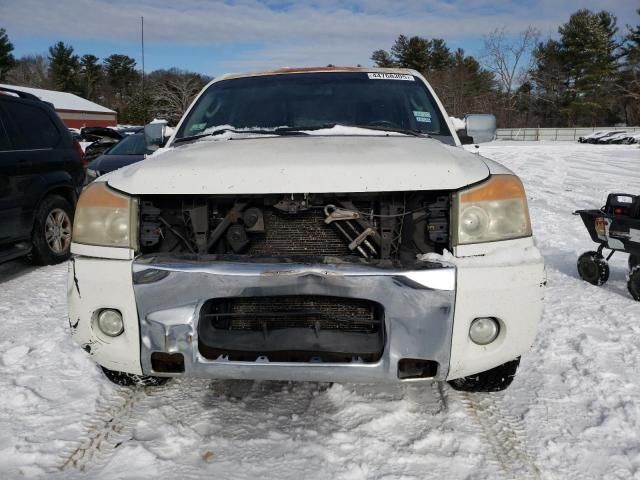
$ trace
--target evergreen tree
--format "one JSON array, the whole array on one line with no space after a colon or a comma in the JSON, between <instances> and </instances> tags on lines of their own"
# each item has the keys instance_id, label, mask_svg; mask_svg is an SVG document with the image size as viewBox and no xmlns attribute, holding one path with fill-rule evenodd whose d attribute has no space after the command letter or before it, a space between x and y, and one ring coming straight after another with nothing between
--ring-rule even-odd
<instances>
[{"instance_id":1,"label":"evergreen tree","mask_svg":"<svg viewBox=\"0 0 640 480\"><path fill-rule=\"evenodd\" d=\"M619 90L622 94L622 105L626 124L631 125L640 123L640 25L633 26L627 25L629 32L625 38L624 43L621 49L621 60L619 86ZM636 11L640 16L640 8Z\"/></svg>"},{"instance_id":2,"label":"evergreen tree","mask_svg":"<svg viewBox=\"0 0 640 480\"><path fill-rule=\"evenodd\" d=\"M435 38L430 41L429 56L429 70L434 71L443 71L452 66L452 55L444 40Z\"/></svg>"},{"instance_id":3,"label":"evergreen tree","mask_svg":"<svg viewBox=\"0 0 640 480\"><path fill-rule=\"evenodd\" d=\"M619 46L615 39L617 31L615 16L605 11L594 13L583 8L572 15L568 22L559 27L561 50L561 61L566 67L565 85L567 125L571 126L577 123L615 123L615 116L612 98L617 71L616 50Z\"/></svg>"},{"instance_id":4,"label":"evergreen tree","mask_svg":"<svg viewBox=\"0 0 640 480\"><path fill-rule=\"evenodd\" d=\"M104 68L108 82L115 90L118 97L122 99L132 93L134 85L138 78L138 73L135 68L136 63L134 59L126 55L118 54L112 54L104 60Z\"/></svg>"},{"instance_id":5,"label":"evergreen tree","mask_svg":"<svg viewBox=\"0 0 640 480\"><path fill-rule=\"evenodd\" d=\"M560 126L562 122L562 110L565 106L564 97L565 99L567 69L562 58L562 45L557 40L549 40L543 43L539 43L533 52L534 66L531 72L531 80L534 93L534 110L544 126Z\"/></svg>"},{"instance_id":6,"label":"evergreen tree","mask_svg":"<svg viewBox=\"0 0 640 480\"><path fill-rule=\"evenodd\" d=\"M11 52L14 50L14 46L9 40L8 36L4 28L0 28L0 81L4 81L6 78L9 71L15 64L15 60Z\"/></svg>"},{"instance_id":7,"label":"evergreen tree","mask_svg":"<svg viewBox=\"0 0 640 480\"><path fill-rule=\"evenodd\" d=\"M377 67L386 68L395 67L396 65L394 60L390 54L384 50L381 49L374 51L371 57Z\"/></svg>"},{"instance_id":8,"label":"evergreen tree","mask_svg":"<svg viewBox=\"0 0 640 480\"><path fill-rule=\"evenodd\" d=\"M397 64L402 67L416 70L419 72L426 72L429 67L430 53L430 42L423 38L416 36L409 38L401 34L391 48L391 54Z\"/></svg>"},{"instance_id":9,"label":"evergreen tree","mask_svg":"<svg viewBox=\"0 0 640 480\"><path fill-rule=\"evenodd\" d=\"M491 111L491 98L494 94L494 81L491 73L483 69L477 61L460 49L452 54L444 40L435 38L430 40L416 36L409 38L401 34L392 47L390 53L384 50L375 50L371 57L378 67L393 67L412 68L427 76L431 84L437 92L450 114L460 116L473 111Z\"/></svg>"},{"instance_id":10,"label":"evergreen tree","mask_svg":"<svg viewBox=\"0 0 640 480\"><path fill-rule=\"evenodd\" d=\"M96 91L96 87L102 75L102 67L98 62L99 58L94 55L90 54L84 54L81 58L79 63L82 83L83 96L91 100L97 100Z\"/></svg>"},{"instance_id":11,"label":"evergreen tree","mask_svg":"<svg viewBox=\"0 0 640 480\"><path fill-rule=\"evenodd\" d=\"M74 55L74 50L72 46L67 45L60 41L49 48L49 72L54 88L63 91L75 93L78 89L78 83L77 78L79 67L79 60L77 55Z\"/></svg>"},{"instance_id":12,"label":"evergreen tree","mask_svg":"<svg viewBox=\"0 0 640 480\"><path fill-rule=\"evenodd\" d=\"M400 35L391 48L391 53L384 50L377 50L373 52L371 58L378 67L398 67L414 69L421 73L426 74L430 72L445 70L451 65L451 53L443 39L434 39L430 40L416 36L408 38L404 35Z\"/></svg>"}]
</instances>

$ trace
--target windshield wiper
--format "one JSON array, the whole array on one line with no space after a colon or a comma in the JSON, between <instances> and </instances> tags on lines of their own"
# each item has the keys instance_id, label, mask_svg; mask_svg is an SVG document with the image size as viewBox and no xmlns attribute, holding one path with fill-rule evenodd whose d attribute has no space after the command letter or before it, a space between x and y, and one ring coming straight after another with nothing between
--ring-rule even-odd
<instances>
[{"instance_id":1,"label":"windshield wiper","mask_svg":"<svg viewBox=\"0 0 640 480\"><path fill-rule=\"evenodd\" d=\"M419 137L425 137L430 138L430 135L420 131L411 129L373 125L342 124L336 123L328 123L320 125L288 127L279 127L272 129L238 129L229 127L216 129L211 132L202 134L178 138L174 140L173 145L188 142L207 137L220 135L228 132L241 134L272 135L283 136L308 135L305 131L312 131L333 128L337 126L352 127L371 130L393 132Z\"/></svg>"},{"instance_id":2,"label":"windshield wiper","mask_svg":"<svg viewBox=\"0 0 640 480\"><path fill-rule=\"evenodd\" d=\"M371 130L392 132L396 133L400 133L412 136L420 137L425 138L432 138L429 134L418 130L398 127L391 127L375 125L357 125L345 125L359 128Z\"/></svg>"},{"instance_id":3,"label":"windshield wiper","mask_svg":"<svg viewBox=\"0 0 640 480\"><path fill-rule=\"evenodd\" d=\"M299 130L306 130L306 128L280 127L273 129L246 129L224 128L217 129L207 133L184 137L178 138L174 140L174 144L187 142L207 137L220 135L228 132L241 134L272 135L282 136L293 135L308 135Z\"/></svg>"}]
</instances>

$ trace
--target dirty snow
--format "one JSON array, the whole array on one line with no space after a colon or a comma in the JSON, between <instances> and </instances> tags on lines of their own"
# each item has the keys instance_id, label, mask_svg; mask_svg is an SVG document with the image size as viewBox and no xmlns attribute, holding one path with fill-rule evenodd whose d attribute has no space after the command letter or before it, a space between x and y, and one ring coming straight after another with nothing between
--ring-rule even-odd
<instances>
[{"instance_id":1,"label":"dirty snow","mask_svg":"<svg viewBox=\"0 0 640 480\"><path fill-rule=\"evenodd\" d=\"M0 265L0 313L3 325L0 340L0 478L121 479L169 478L386 479L463 478L640 479L640 303L633 301L626 290L626 256L618 253L611 261L611 280L601 288L578 280L574 264L579 253L595 248L579 218L570 214L576 208L599 208L610 191L640 192L640 149L634 146L494 142L480 150L522 176L529 198L534 232L547 264L548 282L544 315L533 351L525 355L514 384L504 393L489 395L460 394L441 384L383 387L273 382L179 380L162 387L148 390L118 388L109 384L84 352L71 343L65 305L66 265L34 268L23 261Z\"/></svg>"}]
</instances>

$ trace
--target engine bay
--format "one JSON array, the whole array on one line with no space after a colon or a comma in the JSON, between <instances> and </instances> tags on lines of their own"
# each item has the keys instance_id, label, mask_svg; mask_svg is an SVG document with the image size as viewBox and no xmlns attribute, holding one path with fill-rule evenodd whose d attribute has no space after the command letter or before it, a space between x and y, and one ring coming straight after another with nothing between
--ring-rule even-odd
<instances>
[{"instance_id":1,"label":"engine bay","mask_svg":"<svg viewBox=\"0 0 640 480\"><path fill-rule=\"evenodd\" d=\"M140 221L139 240L141 253L212 254L223 255L227 254L269 257L327 256L341 258L356 257L367 260L413 260L417 254L432 252L441 253L449 244L449 212L450 198L448 192L405 192L318 194L303 194L185 196L146 196L140 199Z\"/></svg>"}]
</instances>

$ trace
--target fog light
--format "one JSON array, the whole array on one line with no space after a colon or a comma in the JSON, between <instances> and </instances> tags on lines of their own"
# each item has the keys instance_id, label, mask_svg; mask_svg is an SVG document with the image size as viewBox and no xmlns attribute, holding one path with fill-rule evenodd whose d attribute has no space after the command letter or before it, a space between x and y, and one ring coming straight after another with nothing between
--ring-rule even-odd
<instances>
[{"instance_id":1,"label":"fog light","mask_svg":"<svg viewBox=\"0 0 640 480\"><path fill-rule=\"evenodd\" d=\"M500 329L499 325L496 319L489 317L481 317L473 320L469 330L469 336L473 342L479 345L486 345L494 341L498 336Z\"/></svg>"},{"instance_id":2,"label":"fog light","mask_svg":"<svg viewBox=\"0 0 640 480\"><path fill-rule=\"evenodd\" d=\"M99 313L97 321L99 329L105 334L112 337L116 337L122 333L124 329L122 315L118 310L110 309L104 309Z\"/></svg>"}]
</instances>

